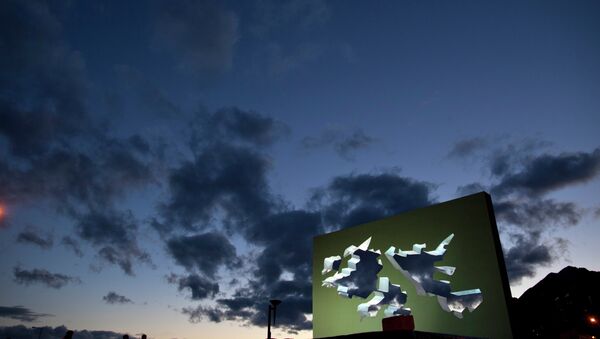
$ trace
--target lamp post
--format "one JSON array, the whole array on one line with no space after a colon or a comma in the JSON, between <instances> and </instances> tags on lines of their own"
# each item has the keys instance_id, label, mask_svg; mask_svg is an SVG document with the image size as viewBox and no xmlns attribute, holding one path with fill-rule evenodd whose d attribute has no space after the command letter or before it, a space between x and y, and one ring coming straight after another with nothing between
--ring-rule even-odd
<instances>
[{"instance_id":1,"label":"lamp post","mask_svg":"<svg viewBox=\"0 0 600 339\"><path fill-rule=\"evenodd\" d=\"M38 339L42 339L41 338L43 327L31 327L34 329L39 329L39 332Z\"/></svg>"},{"instance_id":2,"label":"lamp post","mask_svg":"<svg viewBox=\"0 0 600 339\"><path fill-rule=\"evenodd\" d=\"M270 305L268 305L268 324L267 339L272 339L271 334L271 311L273 314L273 325L275 325L276 313L276 309L279 304L281 304L281 300L280 300L272 299L274 300L270 300Z\"/></svg>"}]
</instances>

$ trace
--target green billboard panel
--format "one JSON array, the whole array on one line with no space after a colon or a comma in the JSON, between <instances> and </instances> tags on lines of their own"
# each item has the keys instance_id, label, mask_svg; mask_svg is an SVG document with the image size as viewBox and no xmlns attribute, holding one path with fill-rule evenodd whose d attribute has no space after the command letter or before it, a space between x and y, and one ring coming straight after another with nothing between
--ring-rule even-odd
<instances>
[{"instance_id":1,"label":"green billboard panel","mask_svg":"<svg viewBox=\"0 0 600 339\"><path fill-rule=\"evenodd\" d=\"M472 195L365 224L314 237L313 272L313 336L319 338L365 332L381 331L383 317L410 315L414 316L415 330L420 331L474 337L501 339L512 338L508 307L511 296L490 196L484 192Z\"/></svg>"}]
</instances>

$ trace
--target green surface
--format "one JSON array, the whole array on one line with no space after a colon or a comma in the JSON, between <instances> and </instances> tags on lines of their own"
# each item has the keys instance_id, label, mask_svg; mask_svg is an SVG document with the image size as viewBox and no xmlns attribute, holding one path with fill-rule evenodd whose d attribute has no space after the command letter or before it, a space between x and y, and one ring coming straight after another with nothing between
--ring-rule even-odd
<instances>
[{"instance_id":1,"label":"green surface","mask_svg":"<svg viewBox=\"0 0 600 339\"><path fill-rule=\"evenodd\" d=\"M510 295L510 291L502 282L506 273L500 270L496 239L487 204L488 195L484 192L405 213L400 215L319 236L314 238L313 270L313 334L315 338L381 330L382 308L377 317L360 319L355 307L367 300L356 297L349 299L339 296L334 288L321 287L321 281L335 272L322 275L323 259L329 256L340 255L350 245L359 246L367 237L372 237L370 249L381 249L383 268L378 276L388 276L391 283L398 284L409 295L405 306L412 309L416 330L470 336L504 339L512 338L506 301ZM391 246L411 251L414 243L427 243L427 250L432 250L451 233L456 234L447 249L443 261L437 262L435 266L455 266L457 270L452 277L437 273L435 279L449 280L453 291L479 288L483 295L483 303L472 313L465 309L462 320L441 309L435 297L417 295L413 286L401 273L393 268L383 253ZM345 267L348 258L344 258L340 269Z\"/></svg>"}]
</instances>

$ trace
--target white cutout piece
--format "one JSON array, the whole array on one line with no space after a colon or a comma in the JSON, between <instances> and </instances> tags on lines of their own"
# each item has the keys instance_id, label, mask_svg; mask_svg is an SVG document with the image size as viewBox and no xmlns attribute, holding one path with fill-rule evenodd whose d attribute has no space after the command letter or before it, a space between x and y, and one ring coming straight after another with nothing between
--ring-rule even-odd
<instances>
[{"instance_id":1,"label":"white cutout piece","mask_svg":"<svg viewBox=\"0 0 600 339\"><path fill-rule=\"evenodd\" d=\"M403 251L399 248L396 254L396 248L392 246L384 253L386 257L395 269L399 270L413 285L419 295L436 296L441 308L446 312L450 312L458 318L462 318L464 309L472 311L478 307L483 301L483 296L479 289L452 292L450 282L446 280L437 280L433 277L435 272L440 272L450 276L455 273L456 268L451 266L434 266L434 263L442 260L448 246L455 235L451 234L440 242L436 249L431 251L424 251L425 244L417 244L413 245L413 251Z\"/></svg>"},{"instance_id":2,"label":"white cutout piece","mask_svg":"<svg viewBox=\"0 0 600 339\"><path fill-rule=\"evenodd\" d=\"M330 272L335 268L336 272L339 267L339 262L341 262L341 257L339 256L331 256L324 259L324 267L322 271L322 275L323 275ZM337 261L337 267L334 268L334 265Z\"/></svg>"},{"instance_id":3,"label":"white cutout piece","mask_svg":"<svg viewBox=\"0 0 600 339\"><path fill-rule=\"evenodd\" d=\"M435 269L440 272L445 274L451 276L453 275L456 269L456 267L448 266L435 266Z\"/></svg>"}]
</instances>

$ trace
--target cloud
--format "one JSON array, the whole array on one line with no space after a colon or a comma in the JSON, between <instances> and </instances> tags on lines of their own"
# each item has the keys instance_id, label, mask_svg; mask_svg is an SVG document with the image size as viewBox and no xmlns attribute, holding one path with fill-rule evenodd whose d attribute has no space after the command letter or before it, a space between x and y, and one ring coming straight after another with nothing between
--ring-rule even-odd
<instances>
[{"instance_id":1,"label":"cloud","mask_svg":"<svg viewBox=\"0 0 600 339\"><path fill-rule=\"evenodd\" d=\"M32 322L37 320L42 317L49 316L48 314L44 314L36 313L27 308L20 306L14 306L10 307L4 306L0 306L0 318L7 318L27 322Z\"/></svg>"},{"instance_id":2,"label":"cloud","mask_svg":"<svg viewBox=\"0 0 600 339\"><path fill-rule=\"evenodd\" d=\"M266 174L270 164L263 155L251 149L222 143L217 143L206 148L191 161L186 161L171 172L168 179L170 194L168 201L160 205L161 214L165 220L162 224L190 229L200 229L205 228L209 225L217 211L221 211L229 224L242 227L246 224L260 219L269 214L273 207L274 200L269 191Z\"/></svg>"},{"instance_id":3,"label":"cloud","mask_svg":"<svg viewBox=\"0 0 600 339\"><path fill-rule=\"evenodd\" d=\"M270 159L261 152L263 148L270 145L287 133L288 129L284 124L256 112L230 107L221 109L212 114L199 111L190 127L191 132L189 144L194 155L192 159L183 161L170 171L168 178L169 197L159 205L160 218L151 219L150 224L161 233L166 234L176 229L199 230L204 229L216 221L213 215L222 214L228 228L240 227L260 219L271 212L279 202L270 194L266 172L270 169Z\"/></svg>"},{"instance_id":4,"label":"cloud","mask_svg":"<svg viewBox=\"0 0 600 339\"><path fill-rule=\"evenodd\" d=\"M560 202L550 199L532 199L522 200L511 199L507 200L501 200L496 203L494 209L499 220L506 223L519 226L520 228L534 230L548 229L552 226L573 226L577 224L581 218L583 212L573 202Z\"/></svg>"},{"instance_id":5,"label":"cloud","mask_svg":"<svg viewBox=\"0 0 600 339\"><path fill-rule=\"evenodd\" d=\"M16 326L0 327L0 336L4 338L21 339L29 339L33 338L48 339L59 339L63 338L68 329L64 325L53 328L47 326L41 327L26 327L22 325L18 325ZM123 333L108 331L94 330L90 331L86 330L75 330L74 338L81 339L109 339L122 338ZM136 339L136 336L129 335L129 338Z\"/></svg>"},{"instance_id":6,"label":"cloud","mask_svg":"<svg viewBox=\"0 0 600 339\"><path fill-rule=\"evenodd\" d=\"M0 26L0 43L5 51L0 58L0 119L4 123L0 124L0 134L8 143L10 152L15 156L26 157L46 151L50 147L68 138L81 136L82 126L90 126L85 111L85 103L83 99L87 82L85 72L85 65L79 53L72 51L62 39L60 21L52 14L53 10L46 2L36 1L4 1L2 5L3 20Z\"/></svg>"},{"instance_id":7,"label":"cloud","mask_svg":"<svg viewBox=\"0 0 600 339\"><path fill-rule=\"evenodd\" d=\"M251 243L262 247L260 253L255 257L256 267L248 284L237 289L231 297L216 300L217 306L213 307L200 306L186 309L183 312L189 316L191 321L199 321L204 318L216 322L227 320L240 321L262 327L266 321L264 310L267 300L274 298L284 300L284 305L278 308L278 325L292 332L310 329L312 325L306 316L312 312L311 265L312 237L323 232L319 213L302 210L290 210L271 215L246 231L245 238ZM284 272L294 280L284 280L282 276Z\"/></svg>"},{"instance_id":8,"label":"cloud","mask_svg":"<svg viewBox=\"0 0 600 339\"><path fill-rule=\"evenodd\" d=\"M277 325L292 333L302 330L311 330L312 324L305 315L312 313L311 284L306 282L288 281L279 281L274 283L271 290L257 289L250 288L240 289L230 298L216 300L217 306L213 307L201 306L184 308L183 313L189 316L191 322L199 322L205 319L215 322L227 321L239 321L257 326L263 326L267 321L265 309L268 304L268 300L274 295L284 301L277 309Z\"/></svg>"},{"instance_id":9,"label":"cloud","mask_svg":"<svg viewBox=\"0 0 600 339\"><path fill-rule=\"evenodd\" d=\"M136 239L136 234L137 228L136 221L133 215L130 211L122 212L111 210L103 210L101 211L93 211L77 216L76 232L79 237L87 241L100 250L98 253L100 258L109 263L118 265L126 274L133 275L133 262L137 261L141 263L152 263L149 254L139 248Z\"/></svg>"},{"instance_id":10,"label":"cloud","mask_svg":"<svg viewBox=\"0 0 600 339\"><path fill-rule=\"evenodd\" d=\"M134 302L130 299L122 295L120 295L113 291L108 292L102 299L108 304L123 304L132 303Z\"/></svg>"},{"instance_id":11,"label":"cloud","mask_svg":"<svg viewBox=\"0 0 600 339\"><path fill-rule=\"evenodd\" d=\"M260 147L268 146L272 144L283 136L289 133L289 127L282 123L269 117L254 111L248 111L235 107L224 107L211 114L204 112L197 113L193 122L193 131L191 143L193 149L197 149L206 145L207 142L211 142L227 140L230 143L240 143L244 145Z\"/></svg>"},{"instance_id":12,"label":"cloud","mask_svg":"<svg viewBox=\"0 0 600 339\"><path fill-rule=\"evenodd\" d=\"M96 208L100 206L108 206L114 199L124 196L127 189L143 186L151 182L152 178L149 160L146 156L135 149L131 141L108 140L96 146L94 152L80 151L68 149L57 149L41 155L29 158L27 169L14 163L0 161L0 182L5 188L1 194L2 199L13 203L37 199L51 198L58 210L68 212L84 207Z\"/></svg>"},{"instance_id":13,"label":"cloud","mask_svg":"<svg viewBox=\"0 0 600 339\"><path fill-rule=\"evenodd\" d=\"M245 238L252 243L264 247L256 259L257 269L254 273L256 278L262 286L268 289L273 282L277 282L283 272L289 272L299 281L305 281L311 274L311 265L312 237L320 234L323 230L319 213L302 210L291 210L274 214L266 218L246 231Z\"/></svg>"},{"instance_id":14,"label":"cloud","mask_svg":"<svg viewBox=\"0 0 600 339\"><path fill-rule=\"evenodd\" d=\"M302 146L308 150L332 146L338 155L344 159L349 160L354 160L354 154L357 150L370 147L376 140L376 139L365 134L362 130L358 129L348 133L338 129L325 129L319 136L313 137L306 137L302 139Z\"/></svg>"},{"instance_id":15,"label":"cloud","mask_svg":"<svg viewBox=\"0 0 600 339\"><path fill-rule=\"evenodd\" d=\"M0 44L8 50L0 56L0 121L0 142L7 147L0 148L0 200L9 205L28 203L49 203L57 212L70 218L80 225L86 215L95 215L106 210L114 210L115 202L126 197L134 189L140 189L154 182L153 169L157 161L152 147L139 135L117 138L110 135L109 122L99 115L93 115L89 110L89 83L83 58L67 44L62 35L63 29L61 22L54 14L57 9L45 2L6 1L1 3L3 19L0 28ZM100 248L99 255L129 271L127 260L113 249L104 250L93 237L84 237ZM19 239L42 245L41 238L35 239L31 234L23 233ZM130 239L136 236L129 231ZM125 212L110 212L113 215Z\"/></svg>"},{"instance_id":16,"label":"cloud","mask_svg":"<svg viewBox=\"0 0 600 339\"><path fill-rule=\"evenodd\" d=\"M499 196L503 196L513 193L525 194L533 196L538 196L568 186L586 182L596 177L600 172L600 149L597 149L592 152L564 153L557 155L544 154L528 159L524 164L522 169L514 173L509 173L502 176L500 182L492 188L492 193Z\"/></svg>"},{"instance_id":17,"label":"cloud","mask_svg":"<svg viewBox=\"0 0 600 339\"><path fill-rule=\"evenodd\" d=\"M221 72L231 69L233 61L234 48L238 38L238 20L236 14L221 7L221 3L214 1L195 1L180 0L176 1L161 1L155 29L157 40L169 49L174 51L182 71L199 74L206 73Z\"/></svg>"},{"instance_id":18,"label":"cloud","mask_svg":"<svg viewBox=\"0 0 600 339\"><path fill-rule=\"evenodd\" d=\"M220 266L225 266L231 268L239 267L241 263L236 254L236 249L222 233L216 232L209 232L190 236L175 237L168 240L167 247L170 254L175 260L180 265L191 271L197 270L209 277L214 278L217 271Z\"/></svg>"},{"instance_id":19,"label":"cloud","mask_svg":"<svg viewBox=\"0 0 600 339\"><path fill-rule=\"evenodd\" d=\"M69 236L66 236L61 240L61 244L72 251L79 257L83 257L83 253L79 244L77 241Z\"/></svg>"},{"instance_id":20,"label":"cloud","mask_svg":"<svg viewBox=\"0 0 600 339\"><path fill-rule=\"evenodd\" d=\"M201 300L215 297L219 292L219 284L213 279L208 279L197 274L192 274L187 276L181 277L174 274L170 274L167 278L169 282L178 285L178 290L181 291L188 289L191 293L191 300Z\"/></svg>"},{"instance_id":21,"label":"cloud","mask_svg":"<svg viewBox=\"0 0 600 339\"><path fill-rule=\"evenodd\" d=\"M70 283L82 283L79 278L57 273L52 273L44 269L24 270L18 267L13 268L14 281L19 284L25 285L38 284L42 284L55 289L59 289Z\"/></svg>"},{"instance_id":22,"label":"cloud","mask_svg":"<svg viewBox=\"0 0 600 339\"><path fill-rule=\"evenodd\" d=\"M326 229L323 224L323 220L336 220L329 224L330 228L337 228L347 224L352 225L359 220L368 221L430 204L434 200L430 195L433 185L416 181L390 173L373 175L355 175L335 177L331 184L321 189L313 198L310 210L279 210L238 231L249 243L261 248L255 257L255 267L249 280L233 292L231 296L214 300L215 306L201 305L186 308L182 311L194 322L205 320L216 322L228 320L239 321L255 325L263 325L266 321L264 309L269 298L277 298L285 301L278 309L278 324L290 332L310 329L312 325L308 315L312 312L311 253L313 236L323 233ZM374 208L368 216L361 212L370 205Z\"/></svg>"},{"instance_id":23,"label":"cloud","mask_svg":"<svg viewBox=\"0 0 600 339\"><path fill-rule=\"evenodd\" d=\"M557 239L553 242L542 242L539 231L527 234L516 234L512 236L514 243L512 247L505 252L505 258L509 279L512 284L516 284L520 283L522 279L534 277L539 267L548 267L556 260L563 258L566 250L566 242L562 239Z\"/></svg>"},{"instance_id":24,"label":"cloud","mask_svg":"<svg viewBox=\"0 0 600 339\"><path fill-rule=\"evenodd\" d=\"M31 230L26 230L19 233L17 237L17 242L22 243L27 243L32 244L38 246L43 249L50 249L53 245L53 240L51 236L47 236L43 237L36 232Z\"/></svg>"},{"instance_id":25,"label":"cloud","mask_svg":"<svg viewBox=\"0 0 600 339\"><path fill-rule=\"evenodd\" d=\"M564 259L568 247L563 239L552 238L552 233L558 228L577 226L586 210L571 202L559 201L545 197L554 191L589 181L597 177L600 172L600 148L589 152L567 152L555 155L542 150L549 144L535 140L525 140L521 143L497 144L493 148L484 140L473 138L457 144L451 152L459 156L473 156L474 152L486 151L490 153L487 157L485 172L490 172L492 181L489 185L475 183L459 187L456 192L461 195L488 188L494 200L494 209L501 229L508 237L510 244L505 247L505 257L511 283L518 284L523 278L535 276L538 268L549 266L557 260Z\"/></svg>"},{"instance_id":26,"label":"cloud","mask_svg":"<svg viewBox=\"0 0 600 339\"><path fill-rule=\"evenodd\" d=\"M334 178L325 189L317 190L312 198L313 203L321 207L321 212L326 224L332 229L357 225L417 208L427 206L435 202L432 193L435 188L434 184L415 180L392 173L383 173L381 174L366 174L339 176Z\"/></svg>"},{"instance_id":27,"label":"cloud","mask_svg":"<svg viewBox=\"0 0 600 339\"><path fill-rule=\"evenodd\" d=\"M455 158L462 158L472 156L477 152L486 149L489 145L489 140L481 137L475 137L473 138L463 139L456 142L448 154L448 157Z\"/></svg>"}]
</instances>

